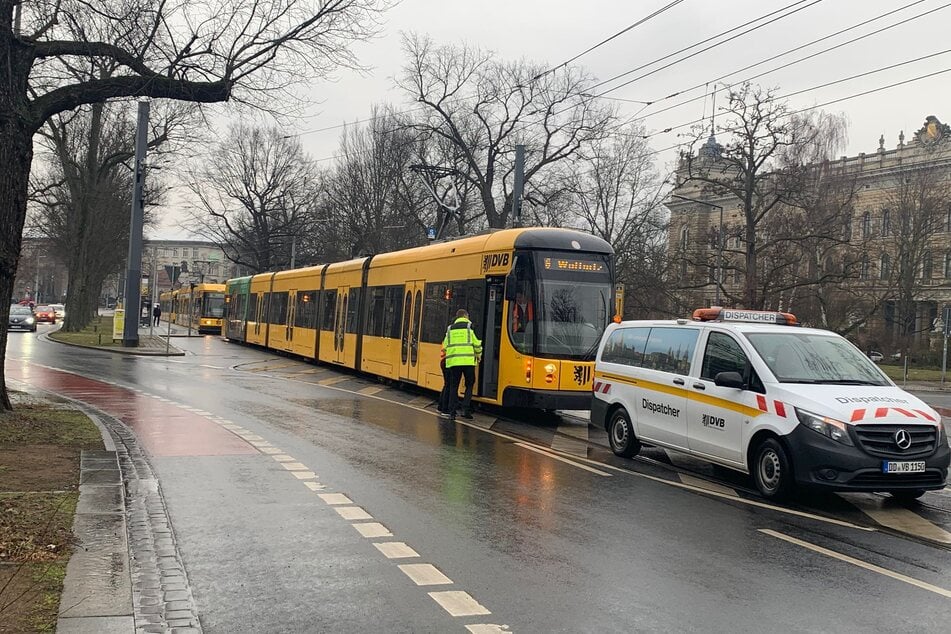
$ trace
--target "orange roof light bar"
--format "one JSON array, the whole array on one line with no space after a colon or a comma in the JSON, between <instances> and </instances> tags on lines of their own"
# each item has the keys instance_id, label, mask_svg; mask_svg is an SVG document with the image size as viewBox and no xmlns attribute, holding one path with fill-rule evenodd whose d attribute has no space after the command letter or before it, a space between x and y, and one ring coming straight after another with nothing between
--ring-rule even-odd
<instances>
[{"instance_id":1,"label":"orange roof light bar","mask_svg":"<svg viewBox=\"0 0 951 634\"><path fill-rule=\"evenodd\" d=\"M784 312L768 311L756 311L737 309L729 309L716 307L696 309L693 314L693 321L720 321L773 324L778 325L798 326L799 322L793 314Z\"/></svg>"}]
</instances>

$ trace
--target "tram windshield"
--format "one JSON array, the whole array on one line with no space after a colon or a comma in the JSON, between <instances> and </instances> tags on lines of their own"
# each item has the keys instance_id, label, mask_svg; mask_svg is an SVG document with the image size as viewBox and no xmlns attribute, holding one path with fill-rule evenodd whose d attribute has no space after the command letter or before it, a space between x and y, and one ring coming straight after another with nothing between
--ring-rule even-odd
<instances>
[{"instance_id":1,"label":"tram windshield","mask_svg":"<svg viewBox=\"0 0 951 634\"><path fill-rule=\"evenodd\" d=\"M605 328L609 321L613 304L613 291L610 256L605 254L572 254L552 252L539 252L530 260L522 256L516 269L517 294L509 309L509 326L513 343L521 352L549 358L580 359L592 358Z\"/></svg>"},{"instance_id":2,"label":"tram windshield","mask_svg":"<svg viewBox=\"0 0 951 634\"><path fill-rule=\"evenodd\" d=\"M224 293L209 293L204 296L202 316L206 318L223 318L225 303L224 298Z\"/></svg>"}]
</instances>

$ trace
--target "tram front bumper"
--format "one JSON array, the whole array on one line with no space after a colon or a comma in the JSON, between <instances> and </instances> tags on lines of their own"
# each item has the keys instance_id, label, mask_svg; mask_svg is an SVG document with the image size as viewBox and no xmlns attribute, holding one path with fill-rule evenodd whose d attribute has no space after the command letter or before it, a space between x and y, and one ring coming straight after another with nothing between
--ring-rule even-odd
<instances>
[{"instance_id":1,"label":"tram front bumper","mask_svg":"<svg viewBox=\"0 0 951 634\"><path fill-rule=\"evenodd\" d=\"M585 391L559 390L537 390L523 388L509 387L504 390L502 401L503 407L514 407L551 410L559 409L564 410L588 410L591 406L591 390Z\"/></svg>"}]
</instances>

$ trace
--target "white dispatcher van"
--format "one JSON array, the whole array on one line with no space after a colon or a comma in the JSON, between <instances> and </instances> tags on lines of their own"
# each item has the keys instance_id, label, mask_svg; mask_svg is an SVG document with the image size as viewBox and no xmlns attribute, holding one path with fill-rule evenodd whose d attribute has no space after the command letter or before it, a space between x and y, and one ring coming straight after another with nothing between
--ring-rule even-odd
<instances>
[{"instance_id":1,"label":"white dispatcher van","mask_svg":"<svg viewBox=\"0 0 951 634\"><path fill-rule=\"evenodd\" d=\"M696 310L692 320L630 321L609 325L602 338L596 360L591 413L592 424L606 428L612 450L619 456L633 457L644 444L677 450L751 475L758 489L768 499L788 495L797 484L857 491L883 491L908 499L945 486L951 454L948 437L938 414L921 400L897 387L868 357L840 335L824 330L799 327L795 317L788 313L712 308Z\"/></svg>"}]
</instances>

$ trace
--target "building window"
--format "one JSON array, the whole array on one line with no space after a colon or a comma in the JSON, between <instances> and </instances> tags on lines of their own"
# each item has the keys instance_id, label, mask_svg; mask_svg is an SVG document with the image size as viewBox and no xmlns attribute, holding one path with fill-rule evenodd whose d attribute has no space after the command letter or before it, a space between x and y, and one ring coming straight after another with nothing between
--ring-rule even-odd
<instances>
[{"instance_id":1,"label":"building window","mask_svg":"<svg viewBox=\"0 0 951 634\"><path fill-rule=\"evenodd\" d=\"M851 241L852 237L852 218L849 216L847 216L844 223L843 230L843 238L846 242Z\"/></svg>"},{"instance_id":2,"label":"building window","mask_svg":"<svg viewBox=\"0 0 951 634\"><path fill-rule=\"evenodd\" d=\"M689 227L685 225L681 230L680 240L681 244L681 250L685 252L687 249L689 238Z\"/></svg>"},{"instance_id":3,"label":"building window","mask_svg":"<svg viewBox=\"0 0 951 634\"><path fill-rule=\"evenodd\" d=\"M944 261L944 278L951 278L951 253L946 253Z\"/></svg>"},{"instance_id":4,"label":"building window","mask_svg":"<svg viewBox=\"0 0 951 634\"><path fill-rule=\"evenodd\" d=\"M951 204L949 204L948 207L947 211L946 226L946 231L951 232Z\"/></svg>"},{"instance_id":5,"label":"building window","mask_svg":"<svg viewBox=\"0 0 951 634\"><path fill-rule=\"evenodd\" d=\"M890 227L890 213L887 208L883 210L882 216L881 233L882 237L887 237L889 233Z\"/></svg>"},{"instance_id":6,"label":"building window","mask_svg":"<svg viewBox=\"0 0 951 634\"><path fill-rule=\"evenodd\" d=\"M890 278L890 258L888 254L882 254L880 260L880 279L884 280Z\"/></svg>"},{"instance_id":7,"label":"building window","mask_svg":"<svg viewBox=\"0 0 951 634\"><path fill-rule=\"evenodd\" d=\"M933 264L932 255L930 251L926 251L923 255L922 259L921 272L921 279L931 279L933 272Z\"/></svg>"},{"instance_id":8,"label":"building window","mask_svg":"<svg viewBox=\"0 0 951 634\"><path fill-rule=\"evenodd\" d=\"M869 267L870 265L868 255L864 255L862 259L861 264L861 279L865 280L869 279Z\"/></svg>"},{"instance_id":9,"label":"building window","mask_svg":"<svg viewBox=\"0 0 951 634\"><path fill-rule=\"evenodd\" d=\"M688 268L688 264L686 258L682 258L681 261L680 272L680 276L683 281L687 278Z\"/></svg>"},{"instance_id":10,"label":"building window","mask_svg":"<svg viewBox=\"0 0 951 634\"><path fill-rule=\"evenodd\" d=\"M869 212L865 212L863 216L862 223L862 237L865 239L869 238L871 234L871 216Z\"/></svg>"}]
</instances>

